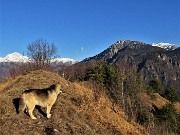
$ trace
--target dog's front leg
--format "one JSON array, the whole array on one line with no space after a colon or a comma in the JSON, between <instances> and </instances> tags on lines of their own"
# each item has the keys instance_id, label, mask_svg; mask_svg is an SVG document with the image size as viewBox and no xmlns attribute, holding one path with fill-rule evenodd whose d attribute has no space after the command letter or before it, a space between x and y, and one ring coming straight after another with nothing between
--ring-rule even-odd
<instances>
[{"instance_id":1,"label":"dog's front leg","mask_svg":"<svg viewBox=\"0 0 180 135\"><path fill-rule=\"evenodd\" d=\"M52 105L48 104L47 107L47 118L51 118L51 116L50 112L52 107Z\"/></svg>"}]
</instances>

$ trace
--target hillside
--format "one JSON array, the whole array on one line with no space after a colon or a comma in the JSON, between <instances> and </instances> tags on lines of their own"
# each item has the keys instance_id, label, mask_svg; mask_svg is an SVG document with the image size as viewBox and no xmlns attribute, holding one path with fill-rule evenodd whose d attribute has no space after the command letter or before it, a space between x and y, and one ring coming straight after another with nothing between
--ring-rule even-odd
<instances>
[{"instance_id":1,"label":"hillside","mask_svg":"<svg viewBox=\"0 0 180 135\"><path fill-rule=\"evenodd\" d=\"M40 70L38 71L34 71L22 76L17 77L0 84L0 134L3 135L12 134L16 135L23 134L33 134L37 135L48 134L62 135L73 134L96 135L94 134L113 135L121 135L132 134L130 135L146 134L145 129L137 124L128 122L124 113L118 106L112 103L105 93L95 91L95 88L90 84L86 82L78 83L72 83L66 80L55 73ZM40 110L36 109L34 111L35 116L37 116L38 120L33 120L29 118L26 114L17 114L16 111L15 105L17 105L17 98L19 98L24 90L36 88L40 89L49 87L52 84L59 82L59 80L64 87L64 93L59 96L51 111L53 117L47 120L43 115L42 111L45 112L45 109Z\"/></svg>"}]
</instances>

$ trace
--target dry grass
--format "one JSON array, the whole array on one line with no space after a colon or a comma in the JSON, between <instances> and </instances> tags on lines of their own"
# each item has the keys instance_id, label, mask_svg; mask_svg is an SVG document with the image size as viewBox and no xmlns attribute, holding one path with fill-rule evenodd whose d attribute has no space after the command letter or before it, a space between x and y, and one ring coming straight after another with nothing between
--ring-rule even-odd
<instances>
[{"instance_id":1,"label":"dry grass","mask_svg":"<svg viewBox=\"0 0 180 135\"><path fill-rule=\"evenodd\" d=\"M152 100L150 96L148 95L146 94L148 93L141 92L143 93L139 93L139 96L140 100L145 106L152 107Z\"/></svg>"},{"instance_id":2,"label":"dry grass","mask_svg":"<svg viewBox=\"0 0 180 135\"><path fill-rule=\"evenodd\" d=\"M169 100L166 99L161 96L157 93L154 93L153 95L153 99L148 95L146 94L148 93L140 93L139 95L141 102L145 104L145 105L150 107L151 109L154 105L155 106L160 109L166 104L169 103Z\"/></svg>"},{"instance_id":3,"label":"dry grass","mask_svg":"<svg viewBox=\"0 0 180 135\"><path fill-rule=\"evenodd\" d=\"M151 109L154 105L155 106L159 109L160 109L165 105L168 103L170 103L170 101L165 98L164 98L160 95L158 93L154 93L154 95L152 96L154 96L152 100L150 96L149 96L145 93L140 93L139 97L140 97L141 102L142 102L147 106L151 107ZM180 112L180 102L176 102L177 103L174 103L175 108L179 114Z\"/></svg>"},{"instance_id":4,"label":"dry grass","mask_svg":"<svg viewBox=\"0 0 180 135\"><path fill-rule=\"evenodd\" d=\"M178 113L180 114L180 102L176 102L178 103L175 103L175 107Z\"/></svg>"},{"instance_id":5,"label":"dry grass","mask_svg":"<svg viewBox=\"0 0 180 135\"><path fill-rule=\"evenodd\" d=\"M157 93L154 94L155 97L153 101L153 105L154 105L158 108L160 109L165 105L170 102L169 101L169 100L166 99L161 96Z\"/></svg>"},{"instance_id":6,"label":"dry grass","mask_svg":"<svg viewBox=\"0 0 180 135\"><path fill-rule=\"evenodd\" d=\"M8 80L7 81L0 84L0 91L7 89L8 89L17 82L20 77L18 77Z\"/></svg>"},{"instance_id":7,"label":"dry grass","mask_svg":"<svg viewBox=\"0 0 180 135\"><path fill-rule=\"evenodd\" d=\"M113 104L109 98L102 92L97 92L91 84L85 83L71 83L59 76L58 74L40 70L39 71L35 71L23 76L20 76L14 79L12 79L0 85L0 134L3 135L11 134L15 135L24 134L31 134L38 135L49 134L66 135L71 134L98 135L129 135L147 134L143 128L139 125L130 123L126 120L126 116L122 110L118 106ZM19 98L22 92L27 89L38 88L44 88L48 87L52 84L59 82L60 81L64 87L64 92L61 96L60 94L57 101L54 105L51 112L53 117L50 119L46 119L36 108L34 111L35 116L39 119L36 120L30 119L28 115L24 114L17 114L16 109L13 103L14 99ZM114 105L117 111L114 111L113 107ZM41 110L45 112L45 108Z\"/></svg>"}]
</instances>

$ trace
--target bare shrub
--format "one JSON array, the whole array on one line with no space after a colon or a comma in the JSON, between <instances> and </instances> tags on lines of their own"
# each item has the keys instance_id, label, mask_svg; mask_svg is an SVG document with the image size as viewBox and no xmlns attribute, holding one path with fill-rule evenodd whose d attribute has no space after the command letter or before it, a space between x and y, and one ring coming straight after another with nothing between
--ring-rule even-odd
<instances>
[{"instance_id":1,"label":"bare shrub","mask_svg":"<svg viewBox=\"0 0 180 135\"><path fill-rule=\"evenodd\" d=\"M27 53L30 58L35 62L37 66L41 66L40 67L50 63L51 59L55 57L57 53L57 49L55 45L52 43L46 42L48 41L41 39L37 39L39 40L34 41L29 44L28 45L27 47L28 53Z\"/></svg>"}]
</instances>

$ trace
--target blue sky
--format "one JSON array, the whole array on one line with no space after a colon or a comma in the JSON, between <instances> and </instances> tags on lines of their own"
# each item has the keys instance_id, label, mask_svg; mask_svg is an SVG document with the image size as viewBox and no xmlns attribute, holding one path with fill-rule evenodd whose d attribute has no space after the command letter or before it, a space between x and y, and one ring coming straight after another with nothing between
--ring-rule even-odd
<instances>
[{"instance_id":1,"label":"blue sky","mask_svg":"<svg viewBox=\"0 0 180 135\"><path fill-rule=\"evenodd\" d=\"M26 54L27 50L27 44L37 39L41 38L45 39L49 42L53 42L57 46L59 57L66 57L80 60L97 54L109 47L110 45L118 40L123 40L127 39L134 40L138 40L147 43L169 42L180 45L180 0L0 0L0 57L3 57L8 54L16 51L17 52Z\"/></svg>"}]
</instances>

